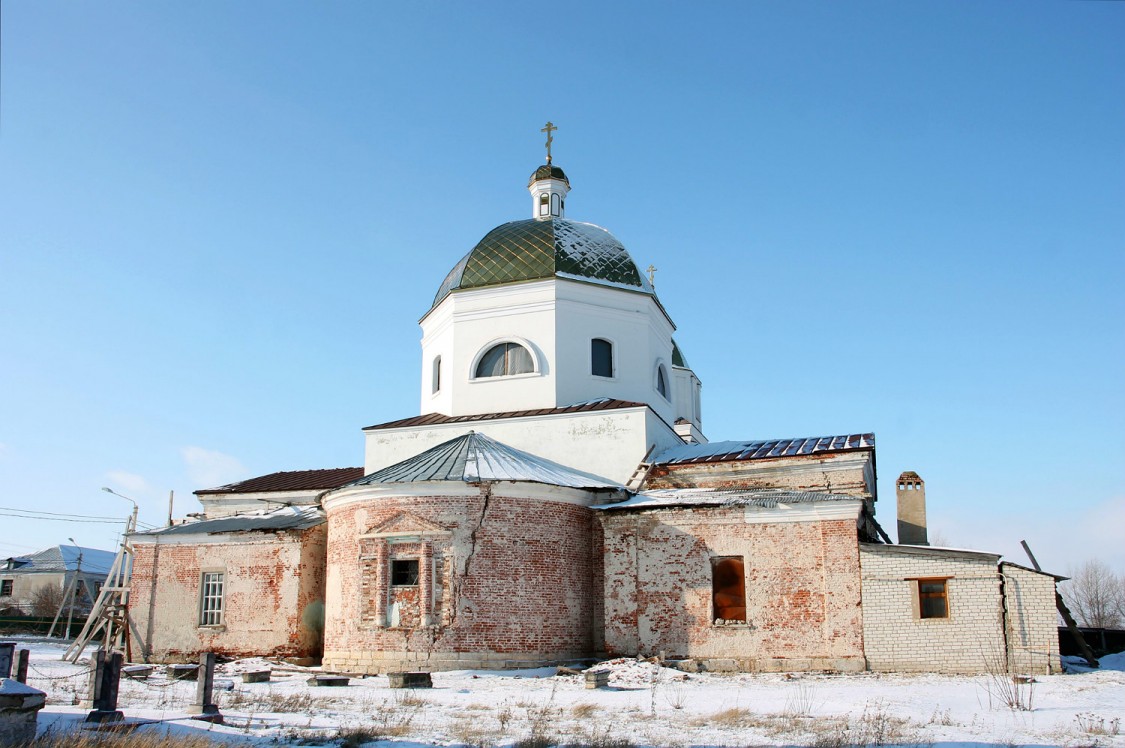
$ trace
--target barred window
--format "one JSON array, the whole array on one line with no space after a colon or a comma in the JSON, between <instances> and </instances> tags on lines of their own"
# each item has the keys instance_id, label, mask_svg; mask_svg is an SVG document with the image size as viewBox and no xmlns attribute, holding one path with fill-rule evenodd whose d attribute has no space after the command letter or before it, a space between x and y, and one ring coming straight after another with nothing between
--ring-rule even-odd
<instances>
[{"instance_id":1,"label":"barred window","mask_svg":"<svg viewBox=\"0 0 1125 748\"><path fill-rule=\"evenodd\" d=\"M223 609L224 573L220 572L204 572L201 579L200 625L205 626L221 625L223 621Z\"/></svg>"},{"instance_id":2,"label":"barred window","mask_svg":"<svg viewBox=\"0 0 1125 748\"><path fill-rule=\"evenodd\" d=\"M391 563L391 582L392 586L414 586L418 584L419 576L419 559L394 559Z\"/></svg>"}]
</instances>

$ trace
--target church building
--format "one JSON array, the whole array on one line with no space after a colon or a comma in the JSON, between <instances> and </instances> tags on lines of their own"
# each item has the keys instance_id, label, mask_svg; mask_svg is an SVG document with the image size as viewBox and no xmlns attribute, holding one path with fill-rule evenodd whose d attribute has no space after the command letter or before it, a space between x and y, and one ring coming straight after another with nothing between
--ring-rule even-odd
<instances>
[{"instance_id":1,"label":"church building","mask_svg":"<svg viewBox=\"0 0 1125 748\"><path fill-rule=\"evenodd\" d=\"M276 473L197 492L204 512L165 528L133 535L134 563L129 612L133 650L151 661L188 660L205 650L232 657L259 655L321 661L326 670L352 673L536 666L606 656L660 655L688 669L978 672L994 668L996 657L1019 671L1052 672L1059 668L1053 577L1005 562L995 554L930 547L925 540L924 495L917 474L900 484L899 503L910 507L911 545L894 544L877 522L875 438L871 433L710 443L704 435L700 379L687 363L670 312L620 241L600 226L566 218L570 179L550 156L552 125L548 122L547 160L528 179L532 216L495 227L451 267L422 318L418 415L364 428L364 466Z\"/></svg>"}]
</instances>

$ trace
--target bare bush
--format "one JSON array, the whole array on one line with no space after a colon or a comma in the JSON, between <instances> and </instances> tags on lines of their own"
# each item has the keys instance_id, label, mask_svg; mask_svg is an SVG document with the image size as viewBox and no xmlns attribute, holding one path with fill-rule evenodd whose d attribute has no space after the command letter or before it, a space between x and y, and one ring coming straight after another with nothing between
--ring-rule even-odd
<instances>
[{"instance_id":1,"label":"bare bush","mask_svg":"<svg viewBox=\"0 0 1125 748\"><path fill-rule=\"evenodd\" d=\"M64 591L60 586L52 584L42 586L35 590L31 597L30 606L32 615L40 617L54 617L59 611L64 601Z\"/></svg>"},{"instance_id":2,"label":"bare bush","mask_svg":"<svg viewBox=\"0 0 1125 748\"><path fill-rule=\"evenodd\" d=\"M1074 570L1069 571L1070 579L1060 584L1060 592L1072 614L1081 625L1096 628L1118 628L1125 624L1125 575L1115 574L1111 568L1099 559L1090 559Z\"/></svg>"}]
</instances>

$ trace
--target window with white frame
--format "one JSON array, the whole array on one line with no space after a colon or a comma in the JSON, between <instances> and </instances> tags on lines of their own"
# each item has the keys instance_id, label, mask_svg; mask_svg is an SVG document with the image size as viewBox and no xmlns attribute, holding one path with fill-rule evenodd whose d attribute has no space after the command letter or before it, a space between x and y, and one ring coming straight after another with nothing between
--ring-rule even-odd
<instances>
[{"instance_id":1,"label":"window with white frame","mask_svg":"<svg viewBox=\"0 0 1125 748\"><path fill-rule=\"evenodd\" d=\"M200 609L200 626L216 626L223 624L223 614L224 572L204 572L201 576Z\"/></svg>"},{"instance_id":2,"label":"window with white frame","mask_svg":"<svg viewBox=\"0 0 1125 748\"><path fill-rule=\"evenodd\" d=\"M533 373L535 369L534 360L530 351L519 343L511 342L503 342L492 347L482 355L477 364L474 374L475 378L483 378L507 376L529 373Z\"/></svg>"}]
</instances>

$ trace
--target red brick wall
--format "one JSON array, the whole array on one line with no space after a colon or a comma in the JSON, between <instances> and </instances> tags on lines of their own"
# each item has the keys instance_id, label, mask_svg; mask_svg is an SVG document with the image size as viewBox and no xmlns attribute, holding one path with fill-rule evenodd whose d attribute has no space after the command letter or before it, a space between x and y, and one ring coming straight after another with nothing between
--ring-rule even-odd
<instances>
[{"instance_id":1,"label":"red brick wall","mask_svg":"<svg viewBox=\"0 0 1125 748\"><path fill-rule=\"evenodd\" d=\"M713 507L627 514L608 511L601 516L605 532L605 606L607 651L622 655L642 654L730 661L730 666L742 669L863 669L863 654L858 545L854 520L828 520L766 524L746 523L741 508ZM745 562L747 618L746 624L715 625L711 597L711 558L718 556L742 556Z\"/></svg>"},{"instance_id":2,"label":"red brick wall","mask_svg":"<svg viewBox=\"0 0 1125 748\"><path fill-rule=\"evenodd\" d=\"M325 666L344 670L378 672L402 667L405 662L429 669L456 667L458 662L553 660L589 655L594 645L593 632L600 579L594 582L593 511L582 506L546 500L496 497L483 487L477 494L455 497L380 497L330 508ZM400 601L398 626L380 625L375 615L372 559L386 563L369 550L369 539L358 539L403 512L444 528L449 533L426 539L433 551L432 626L422 625L417 610L422 589L386 588L391 602ZM417 555L416 542L387 544L389 558Z\"/></svg>"},{"instance_id":3,"label":"red brick wall","mask_svg":"<svg viewBox=\"0 0 1125 748\"><path fill-rule=\"evenodd\" d=\"M211 651L230 657L253 656L318 657L323 604L326 526L321 526L299 533L264 534L231 542L188 544L136 543L129 609L140 639L133 642L134 657L141 653L156 661L180 661L194 659L201 651ZM200 585L202 571L224 571L223 625L219 627L199 627Z\"/></svg>"}]
</instances>

